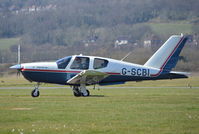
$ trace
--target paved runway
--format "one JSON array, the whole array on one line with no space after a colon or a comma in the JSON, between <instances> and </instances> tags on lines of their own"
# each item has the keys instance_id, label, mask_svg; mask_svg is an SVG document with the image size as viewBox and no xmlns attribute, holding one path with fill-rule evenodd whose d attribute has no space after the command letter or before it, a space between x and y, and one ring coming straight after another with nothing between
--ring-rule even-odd
<instances>
[{"instance_id":1,"label":"paved runway","mask_svg":"<svg viewBox=\"0 0 199 134\"><path fill-rule=\"evenodd\" d=\"M123 86L119 87L111 87L103 86L99 86L100 89L115 89L113 88L118 89L128 89L126 88L130 89L134 89L138 88L140 89L144 89L148 88L149 89L156 88L156 89L160 88L162 89L166 88L169 89L167 88L175 89L173 88L177 89L181 88L182 89L199 89L199 87L121 87ZM40 89L70 89L70 88L69 86L57 87L42 87L41 85ZM0 87L0 89L32 89L35 87ZM89 88L90 89L94 87L91 86L87 88ZM96 86L96 89L98 89L98 86Z\"/></svg>"}]
</instances>

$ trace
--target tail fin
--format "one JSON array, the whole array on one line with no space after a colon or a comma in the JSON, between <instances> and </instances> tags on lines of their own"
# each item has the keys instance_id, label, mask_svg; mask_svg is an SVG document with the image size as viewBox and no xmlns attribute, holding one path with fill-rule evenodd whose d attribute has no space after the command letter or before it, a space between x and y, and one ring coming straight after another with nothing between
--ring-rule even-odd
<instances>
[{"instance_id":1,"label":"tail fin","mask_svg":"<svg viewBox=\"0 0 199 134\"><path fill-rule=\"evenodd\" d=\"M156 68L167 71L169 71L176 66L177 62L179 58L179 55L186 42L188 38L182 35L173 35L155 52L152 56L144 65L145 66Z\"/></svg>"}]
</instances>

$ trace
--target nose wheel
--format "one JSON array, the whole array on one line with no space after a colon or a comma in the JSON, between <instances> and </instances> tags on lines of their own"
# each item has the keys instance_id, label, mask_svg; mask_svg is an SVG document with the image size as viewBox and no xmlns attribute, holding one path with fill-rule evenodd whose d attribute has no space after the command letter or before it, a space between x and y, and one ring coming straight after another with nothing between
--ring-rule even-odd
<instances>
[{"instance_id":1,"label":"nose wheel","mask_svg":"<svg viewBox=\"0 0 199 134\"><path fill-rule=\"evenodd\" d=\"M41 94L40 93L37 89L35 89L31 92L31 96L33 97L37 97Z\"/></svg>"},{"instance_id":2,"label":"nose wheel","mask_svg":"<svg viewBox=\"0 0 199 134\"><path fill-rule=\"evenodd\" d=\"M34 90L31 92L31 96L34 97L39 97L40 94L39 89L39 85L41 84L37 83L37 85L36 85Z\"/></svg>"}]
</instances>

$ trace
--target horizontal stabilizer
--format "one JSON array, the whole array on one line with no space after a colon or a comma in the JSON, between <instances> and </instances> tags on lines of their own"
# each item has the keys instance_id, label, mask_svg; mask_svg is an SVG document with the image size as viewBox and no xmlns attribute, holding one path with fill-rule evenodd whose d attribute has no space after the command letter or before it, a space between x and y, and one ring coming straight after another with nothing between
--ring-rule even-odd
<instances>
[{"instance_id":1,"label":"horizontal stabilizer","mask_svg":"<svg viewBox=\"0 0 199 134\"><path fill-rule=\"evenodd\" d=\"M191 74L187 72L181 72L171 71L170 74L174 76L176 77L174 78L188 78L189 74L190 76Z\"/></svg>"}]
</instances>

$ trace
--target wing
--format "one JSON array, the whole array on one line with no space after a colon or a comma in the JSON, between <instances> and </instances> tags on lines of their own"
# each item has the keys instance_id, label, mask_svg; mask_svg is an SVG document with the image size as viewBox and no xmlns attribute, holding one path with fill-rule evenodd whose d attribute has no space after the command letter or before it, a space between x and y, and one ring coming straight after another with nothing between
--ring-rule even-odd
<instances>
[{"instance_id":1,"label":"wing","mask_svg":"<svg viewBox=\"0 0 199 134\"><path fill-rule=\"evenodd\" d=\"M106 73L96 71L92 70L85 70L81 72L76 75L67 81L68 84L88 84L88 85L100 83L98 82L100 81L109 75Z\"/></svg>"}]
</instances>

